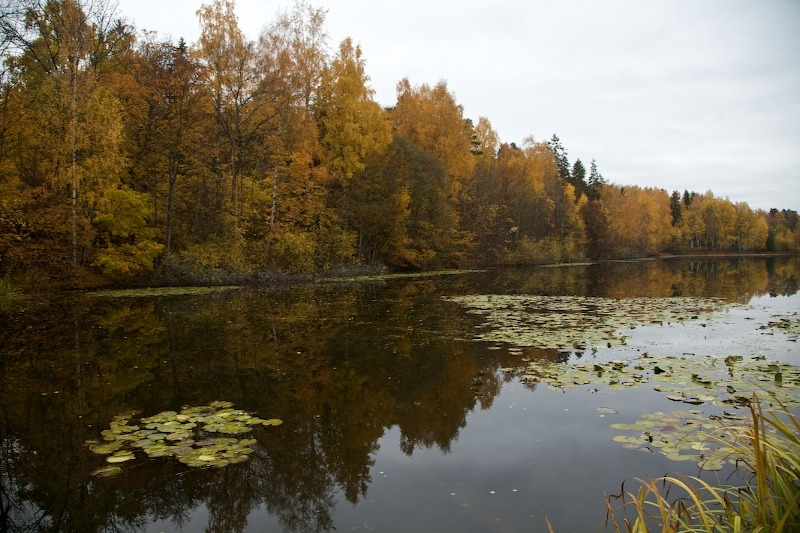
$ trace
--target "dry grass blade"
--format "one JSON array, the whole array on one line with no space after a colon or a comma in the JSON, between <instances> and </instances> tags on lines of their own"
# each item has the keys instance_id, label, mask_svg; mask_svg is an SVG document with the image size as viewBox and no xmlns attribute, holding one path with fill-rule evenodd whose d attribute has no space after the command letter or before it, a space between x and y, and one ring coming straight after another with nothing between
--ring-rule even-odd
<instances>
[{"instance_id":1,"label":"dry grass blade","mask_svg":"<svg viewBox=\"0 0 800 533\"><path fill-rule=\"evenodd\" d=\"M767 532L800 531L800 419L783 404L774 398L779 408L764 409L755 394L750 405L751 423L744 427L727 427L728 437L723 437L740 467L752 474L751 482L741 487L717 487L697 477L681 476L666 476L647 481L636 480L639 486L635 494L624 490L618 495L606 496L607 510L606 525L612 527L618 533L622 532L616 513L624 512L632 507L637 517L632 525L626 516L622 522L627 533L694 531L705 532L719 532L762 531ZM623 500L619 508L613 509L612 500Z\"/></svg>"}]
</instances>

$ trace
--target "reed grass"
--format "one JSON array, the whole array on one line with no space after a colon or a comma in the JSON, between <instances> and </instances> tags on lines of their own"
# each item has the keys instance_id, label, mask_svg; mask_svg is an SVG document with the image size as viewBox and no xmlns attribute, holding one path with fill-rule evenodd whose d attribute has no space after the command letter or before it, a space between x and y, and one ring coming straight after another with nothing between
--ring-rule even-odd
<instances>
[{"instance_id":1,"label":"reed grass","mask_svg":"<svg viewBox=\"0 0 800 533\"><path fill-rule=\"evenodd\" d=\"M618 533L644 533L711 532L728 533L751 532L800 532L800 418L776 399L776 408L765 409L755 394L750 404L750 421L746 426L727 426L727 435L719 440L730 449L731 457L747 476L744 486L715 486L695 476L673 475L647 480L635 479L637 487L634 492L626 492L624 485L620 494L608 496L606 524Z\"/></svg>"}]
</instances>

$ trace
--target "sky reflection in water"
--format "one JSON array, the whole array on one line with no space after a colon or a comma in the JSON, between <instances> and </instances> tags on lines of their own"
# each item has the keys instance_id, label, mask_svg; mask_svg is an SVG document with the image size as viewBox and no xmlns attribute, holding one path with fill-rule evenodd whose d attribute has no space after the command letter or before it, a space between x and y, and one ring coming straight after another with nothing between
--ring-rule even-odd
<instances>
[{"instance_id":1,"label":"sky reflection in water","mask_svg":"<svg viewBox=\"0 0 800 533\"><path fill-rule=\"evenodd\" d=\"M612 393L587 386L565 392L524 384L499 369L520 364L521 356L574 361L604 361L641 354L760 355L798 363L797 345L782 332L758 330L774 314L790 315L798 310L796 261L735 260L627 263L608 266L493 272L369 283L343 282L265 291L246 290L197 297L71 298L40 307L32 304L2 314L1 433L5 505L11 505L10 526L23 528L43 519L55 531L87 531L117 528L150 531L374 530L379 531L544 531L546 515L558 531L594 530L605 516L604 492L618 491L622 480L676 471L697 474L697 466L626 449L613 442L612 422L635 422L643 412L684 409L647 386ZM573 353L523 350L522 356L506 345L470 341L482 320L441 297L475 293L622 296L717 296L742 305L705 322L631 329L628 347ZM103 462L82 444L98 435L116 413L133 408L147 414L225 399L262 417L284 419L281 427L258 429L258 451L247 462L219 469L188 470L174 462L139 459L115 478L93 479L89 473ZM613 407L617 414L598 414L596 407Z\"/></svg>"}]
</instances>

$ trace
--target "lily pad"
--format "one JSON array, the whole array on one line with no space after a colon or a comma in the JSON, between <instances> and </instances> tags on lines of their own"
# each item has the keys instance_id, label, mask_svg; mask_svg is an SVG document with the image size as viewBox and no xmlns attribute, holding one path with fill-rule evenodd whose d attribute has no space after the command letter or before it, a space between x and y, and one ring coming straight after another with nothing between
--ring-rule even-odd
<instances>
[{"instance_id":1,"label":"lily pad","mask_svg":"<svg viewBox=\"0 0 800 533\"><path fill-rule=\"evenodd\" d=\"M101 467L93 471L92 474L93 476L104 477L108 477L116 475L121 472L121 468L118 466L114 466L110 465L110 466Z\"/></svg>"},{"instance_id":2,"label":"lily pad","mask_svg":"<svg viewBox=\"0 0 800 533\"><path fill-rule=\"evenodd\" d=\"M119 463L134 459L135 457L134 453L131 451L124 450L126 451L121 451L117 452L110 456L106 458L106 461L110 463Z\"/></svg>"},{"instance_id":3,"label":"lily pad","mask_svg":"<svg viewBox=\"0 0 800 533\"><path fill-rule=\"evenodd\" d=\"M787 335L790 340L796 341L800 336L800 316L798 313L794 313L788 316L774 316L772 320L766 325L759 328L761 330L765 330L769 333L775 330L781 331Z\"/></svg>"},{"instance_id":4,"label":"lily pad","mask_svg":"<svg viewBox=\"0 0 800 533\"><path fill-rule=\"evenodd\" d=\"M664 394L669 400L708 408L712 415L696 409L666 413L659 412L643 415L639 421L611 423L613 429L634 434L619 434L613 439L627 448L649 453L660 453L674 461L696 461L700 468L717 471L730 461L731 451L716 440L725 435L721 419L728 425L730 421L737 421L742 416L726 411L720 412L721 407L738 408L748 405L754 393L789 407L800 406L800 367L783 362L769 360L764 357L745 358L740 356L698 357L687 355L682 357L642 354L633 358L605 363L568 363L543 360L522 361L524 365L509 370L524 383L546 383L550 388L564 390L582 386L593 392L648 386Z\"/></svg>"},{"instance_id":5,"label":"lily pad","mask_svg":"<svg viewBox=\"0 0 800 533\"><path fill-rule=\"evenodd\" d=\"M280 419L261 419L249 413L234 408L233 403L225 401L215 401L207 405L182 408L180 413L173 411L165 411L136 421L133 413L124 413L113 418L108 429L101 432L104 441L91 440L86 443L92 452L107 456L107 463L121 463L134 459L139 448L148 458L165 458L172 457L191 467L222 467L230 464L244 462L258 444L256 439L240 439L235 436L251 432L256 425L275 426L282 424ZM99 468L94 475L109 476L118 474L121 470L118 466Z\"/></svg>"},{"instance_id":6,"label":"lily pad","mask_svg":"<svg viewBox=\"0 0 800 533\"><path fill-rule=\"evenodd\" d=\"M732 306L722 299L702 298L631 298L618 299L594 297L523 295L484 295L447 296L445 300L461 304L471 313L484 317L484 323L475 339L494 343L501 342L520 347L549 348L567 351L589 349L595 346L622 346L628 343L623 331L645 325L701 320L712 316L716 311Z\"/></svg>"},{"instance_id":7,"label":"lily pad","mask_svg":"<svg viewBox=\"0 0 800 533\"><path fill-rule=\"evenodd\" d=\"M601 414L616 414L619 412L618 411L612 408L604 407L599 407L595 409L595 411Z\"/></svg>"},{"instance_id":8,"label":"lily pad","mask_svg":"<svg viewBox=\"0 0 800 533\"><path fill-rule=\"evenodd\" d=\"M739 406L748 404L753 393L766 394L787 405L794 406L800 405L800 367L782 362L771 361L763 358L699 357L656 356L643 354L628 360L619 360L603 365L582 362L574 364L544 360L530 360L511 370L512 374L518 375L523 383L547 383L551 388L564 390L588 385L596 389L603 385L610 391L649 385L655 390L666 394L670 400L695 405L709 404ZM776 373L780 374L781 380L775 380Z\"/></svg>"},{"instance_id":9,"label":"lily pad","mask_svg":"<svg viewBox=\"0 0 800 533\"><path fill-rule=\"evenodd\" d=\"M121 449L123 445L123 441L115 441L103 443L98 443L90 441L89 443L91 451L98 454L108 454L113 453Z\"/></svg>"},{"instance_id":10,"label":"lily pad","mask_svg":"<svg viewBox=\"0 0 800 533\"><path fill-rule=\"evenodd\" d=\"M724 436L727 430L722 424L709 423L709 419L700 411L694 410L666 412L646 413L640 420L632 424L612 424L612 428L625 431L637 431L638 435L614 435L613 441L625 444L627 448L645 451L659 452L669 459L675 461L695 461L704 470L719 470L730 461L732 450L724 444ZM650 428L641 432L642 426Z\"/></svg>"}]
</instances>

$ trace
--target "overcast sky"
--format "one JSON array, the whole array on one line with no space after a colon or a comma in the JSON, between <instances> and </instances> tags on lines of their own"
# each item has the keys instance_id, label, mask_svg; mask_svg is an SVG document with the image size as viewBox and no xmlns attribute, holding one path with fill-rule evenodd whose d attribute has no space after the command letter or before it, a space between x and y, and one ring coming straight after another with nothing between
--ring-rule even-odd
<instances>
[{"instance_id":1,"label":"overcast sky","mask_svg":"<svg viewBox=\"0 0 800 533\"><path fill-rule=\"evenodd\" d=\"M716 196L749 203L752 208L786 208L800 211L800 0L505 0L483 1L447 0L308 0L311 5L328 9L326 24L332 50L348 35L361 45L377 101L384 106L395 105L397 81L407 76L413 85L446 81L468 118L488 117L503 141L520 143L528 135L542 142L557 133L572 162L579 157L587 167L593 158L607 181L676 190L713 191ZM138 27L193 43L200 32L195 13L203 0L119 0L119 12ZM236 12L245 35L254 40L280 9L291 9L292 1L237 0Z\"/></svg>"}]
</instances>

